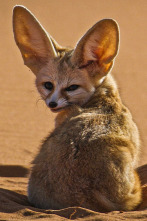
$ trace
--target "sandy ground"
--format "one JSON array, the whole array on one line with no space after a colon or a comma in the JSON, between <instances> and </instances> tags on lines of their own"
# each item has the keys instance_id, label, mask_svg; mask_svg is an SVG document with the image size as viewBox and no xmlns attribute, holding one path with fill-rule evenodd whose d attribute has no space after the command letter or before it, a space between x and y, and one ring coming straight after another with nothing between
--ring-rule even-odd
<instances>
[{"instance_id":1,"label":"sandy ground","mask_svg":"<svg viewBox=\"0 0 147 221\"><path fill-rule=\"evenodd\" d=\"M47 219L54 220L66 220L70 218L82 220L117 220L128 219L135 220L137 216L138 219L147 220L147 211L142 211L125 213L115 212L108 214L102 214L80 208L69 208L59 211L44 211L33 208L28 204L26 196L27 180L26 176L31 161L38 150L41 140L54 128L54 119L55 115L51 113L40 99L35 87L34 82L35 78L28 68L24 66L20 53L14 42L12 28L12 10L14 5L19 4L26 6L32 11L46 29L61 45L68 46L74 46L81 36L95 23L99 20L105 18L114 18L119 24L121 32L121 38L120 51L115 63L113 70L113 74L118 83L121 93L122 100L130 109L139 128L141 137L142 145L139 165L147 164L147 138L146 134L147 128L147 113L146 109L147 99L147 76L146 72L147 42L147 0L98 0L81 0L77 1L73 0L32 0L28 1L24 0L0 0L0 92L0 189L0 220L25 220L38 219L43 220Z\"/></svg>"}]
</instances>

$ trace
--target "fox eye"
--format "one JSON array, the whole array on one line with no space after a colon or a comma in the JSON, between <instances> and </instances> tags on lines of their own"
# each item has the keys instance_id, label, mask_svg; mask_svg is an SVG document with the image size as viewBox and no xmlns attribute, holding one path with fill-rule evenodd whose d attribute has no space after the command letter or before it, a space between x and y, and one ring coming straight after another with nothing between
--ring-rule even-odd
<instances>
[{"instance_id":1,"label":"fox eye","mask_svg":"<svg viewBox=\"0 0 147 221\"><path fill-rule=\"evenodd\" d=\"M52 90L53 88L53 84L50 82L46 82L45 81L44 86L47 90Z\"/></svg>"},{"instance_id":2,"label":"fox eye","mask_svg":"<svg viewBox=\"0 0 147 221\"><path fill-rule=\"evenodd\" d=\"M68 87L64 90L69 91L73 91L79 88L79 85L72 85Z\"/></svg>"}]
</instances>

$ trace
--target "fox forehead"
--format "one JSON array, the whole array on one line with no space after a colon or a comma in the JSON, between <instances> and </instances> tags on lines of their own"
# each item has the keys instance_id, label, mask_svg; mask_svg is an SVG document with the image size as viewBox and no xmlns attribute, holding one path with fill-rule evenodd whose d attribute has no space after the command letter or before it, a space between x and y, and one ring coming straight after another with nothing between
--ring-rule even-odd
<instances>
[{"instance_id":1,"label":"fox forehead","mask_svg":"<svg viewBox=\"0 0 147 221\"><path fill-rule=\"evenodd\" d=\"M59 59L50 59L46 65L42 68L38 74L37 78L37 82L45 82L50 81L56 85L60 85L62 87L67 87L73 84L77 84L84 85L87 83L91 83L90 82L89 76L86 70L81 70L77 67L72 66L72 64L68 61L61 59L57 58Z\"/></svg>"}]
</instances>

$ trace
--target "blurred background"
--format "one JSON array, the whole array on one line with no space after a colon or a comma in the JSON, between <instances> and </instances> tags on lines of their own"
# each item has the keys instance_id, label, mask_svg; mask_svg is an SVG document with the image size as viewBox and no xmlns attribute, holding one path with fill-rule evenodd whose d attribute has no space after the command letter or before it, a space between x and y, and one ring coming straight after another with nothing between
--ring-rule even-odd
<instances>
[{"instance_id":1,"label":"blurred background","mask_svg":"<svg viewBox=\"0 0 147 221\"><path fill-rule=\"evenodd\" d=\"M114 67L112 72L118 84L123 102L128 106L132 113L133 117L139 128L142 144L140 160L140 165L147 163L147 106L147 72L146 68L147 48L147 0L89 0L29 0L0 0L0 164L9 165L29 165L29 164L38 150L42 139L44 139L53 128L55 114L51 113L42 101L41 102L34 83L35 77L28 68L23 65L23 61L20 53L14 41L12 27L12 12L13 8L16 4L26 6L34 14L44 27L56 40L60 44L64 46L74 46L81 36L94 24L101 19L106 18L112 18L116 20L120 27L120 49L119 54L116 59Z\"/></svg>"}]
</instances>

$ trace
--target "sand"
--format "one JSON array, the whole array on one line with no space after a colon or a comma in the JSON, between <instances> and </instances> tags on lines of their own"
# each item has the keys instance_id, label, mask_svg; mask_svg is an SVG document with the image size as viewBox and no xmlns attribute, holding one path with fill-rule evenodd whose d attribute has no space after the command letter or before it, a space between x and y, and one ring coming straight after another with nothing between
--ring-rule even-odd
<instances>
[{"instance_id":1,"label":"sand","mask_svg":"<svg viewBox=\"0 0 147 221\"><path fill-rule=\"evenodd\" d=\"M0 68L0 220L30 220L34 219L43 220L66 220L70 219L87 220L147 220L147 188L147 167L141 167L140 174L142 181L144 200L138 211L126 212L119 211L106 214L98 213L82 208L67 208L55 211L49 210L41 210L31 207L27 200L27 186L29 169L33 158L38 151L41 141L53 130L55 114L51 113L42 101L41 101L34 84L35 77L28 68L24 66L20 53L14 42L12 27L12 9L14 5L19 4L26 6L33 12L48 32L63 46L74 46L81 36L95 23L99 20L105 18L114 18L119 24L121 32L121 37L120 50L113 69L113 74L118 83L123 101L131 110L133 117L139 128L142 143L141 148L139 166L143 165L147 163L147 138L146 134L147 128L147 113L146 109L147 99L147 76L146 71L147 43L147 15L146 11L147 5L147 0L116 0L90 0L81 0L77 1L73 0L33 0L29 1L21 0L6 1L0 0L0 59L1 63Z\"/></svg>"}]
</instances>

